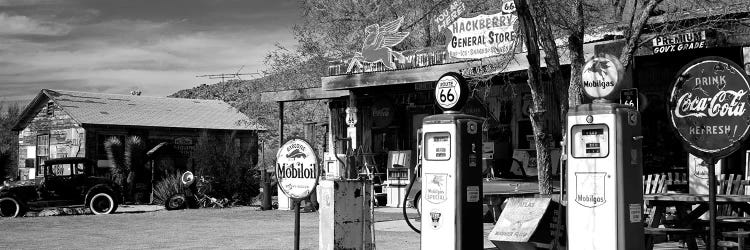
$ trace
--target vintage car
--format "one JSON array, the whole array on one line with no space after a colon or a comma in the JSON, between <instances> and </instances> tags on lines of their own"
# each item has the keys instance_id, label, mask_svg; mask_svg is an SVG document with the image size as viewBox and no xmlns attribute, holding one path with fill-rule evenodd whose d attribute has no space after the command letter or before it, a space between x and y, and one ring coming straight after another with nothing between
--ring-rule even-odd
<instances>
[{"instance_id":1,"label":"vintage car","mask_svg":"<svg viewBox=\"0 0 750 250\"><path fill-rule=\"evenodd\" d=\"M119 186L107 178L95 176L95 170L94 163L89 159L78 157L69 157L46 160L43 165L43 176L34 179L14 182L5 182L0 188L0 216L7 217L21 217L30 209L39 209L47 207L76 206L83 205L95 214L109 214L114 212L117 208L121 198Z\"/></svg>"}]
</instances>

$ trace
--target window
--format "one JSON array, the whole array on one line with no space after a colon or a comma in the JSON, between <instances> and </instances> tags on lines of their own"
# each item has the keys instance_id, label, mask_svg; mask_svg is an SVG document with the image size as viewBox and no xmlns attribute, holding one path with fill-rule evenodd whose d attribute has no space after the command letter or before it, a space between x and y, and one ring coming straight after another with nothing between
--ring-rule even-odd
<instances>
[{"instance_id":1,"label":"window","mask_svg":"<svg viewBox=\"0 0 750 250\"><path fill-rule=\"evenodd\" d=\"M71 164L56 164L58 165L53 165L48 168L47 176L68 176L72 175L72 169Z\"/></svg>"},{"instance_id":2,"label":"window","mask_svg":"<svg viewBox=\"0 0 750 250\"><path fill-rule=\"evenodd\" d=\"M44 161L49 159L49 138L50 138L49 134L43 134L41 133L37 135L36 146L36 167L37 175L42 175Z\"/></svg>"}]
</instances>

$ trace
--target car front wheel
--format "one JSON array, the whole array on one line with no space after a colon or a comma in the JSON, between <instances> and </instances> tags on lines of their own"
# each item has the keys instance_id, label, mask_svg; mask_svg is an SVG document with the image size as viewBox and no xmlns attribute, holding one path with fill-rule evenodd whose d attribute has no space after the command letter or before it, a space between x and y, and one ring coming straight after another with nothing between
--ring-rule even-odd
<instances>
[{"instance_id":1,"label":"car front wheel","mask_svg":"<svg viewBox=\"0 0 750 250\"><path fill-rule=\"evenodd\" d=\"M95 194L90 198L89 203L89 209L95 214L111 214L116 210L118 205L116 201L111 194L104 192L100 192Z\"/></svg>"},{"instance_id":2,"label":"car front wheel","mask_svg":"<svg viewBox=\"0 0 750 250\"><path fill-rule=\"evenodd\" d=\"M22 217L25 213L26 207L14 197L0 197L0 217Z\"/></svg>"}]
</instances>

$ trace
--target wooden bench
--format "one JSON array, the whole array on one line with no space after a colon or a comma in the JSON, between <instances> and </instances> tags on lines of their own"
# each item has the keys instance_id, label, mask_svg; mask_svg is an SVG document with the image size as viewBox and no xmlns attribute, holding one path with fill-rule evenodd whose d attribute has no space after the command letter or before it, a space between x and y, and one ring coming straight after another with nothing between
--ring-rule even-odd
<instances>
[{"instance_id":1,"label":"wooden bench","mask_svg":"<svg viewBox=\"0 0 750 250\"><path fill-rule=\"evenodd\" d=\"M721 247L724 249L745 249L746 245L746 238L750 236L750 232L744 230L745 227L749 227L750 217L746 217L730 205L719 205L717 208L717 224L723 228L733 228L732 231L722 232L721 235L725 238L717 242L717 246ZM742 180L743 175L728 174L730 175L723 174L717 177L717 194L738 195L745 195L745 186L747 186L748 182L747 180ZM738 240L736 241L727 240L729 238Z\"/></svg>"},{"instance_id":2,"label":"wooden bench","mask_svg":"<svg viewBox=\"0 0 750 250\"><path fill-rule=\"evenodd\" d=\"M692 228L673 228L665 226L663 227L649 227L648 225L660 224L664 225L663 221L658 221L654 223L654 215L656 212L657 207L651 207L649 208L644 204L646 218L644 232L646 247L647 250L653 249L656 236L663 236L668 238L671 236L679 236L686 241L688 249L697 249L695 238L700 233ZM651 174L643 177L643 194L658 194L667 193L668 187L671 185L687 183L687 179L685 174L677 173L666 173L662 174Z\"/></svg>"}]
</instances>

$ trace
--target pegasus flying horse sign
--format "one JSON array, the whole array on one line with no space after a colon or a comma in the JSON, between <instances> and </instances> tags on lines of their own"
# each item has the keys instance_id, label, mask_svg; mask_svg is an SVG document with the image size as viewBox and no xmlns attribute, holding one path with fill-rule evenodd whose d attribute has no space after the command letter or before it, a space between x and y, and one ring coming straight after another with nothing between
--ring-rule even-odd
<instances>
[{"instance_id":1,"label":"pegasus flying horse sign","mask_svg":"<svg viewBox=\"0 0 750 250\"><path fill-rule=\"evenodd\" d=\"M347 69L348 74L354 71L355 66L363 69L364 63L373 64L382 63L385 68L390 69L395 69L396 65L393 59L395 58L400 61L404 61L404 56L399 52L392 50L392 47L402 42L409 34L409 32L400 32L398 31L403 21L403 16L399 18L383 25L373 24L366 27L365 30L366 35L361 52L357 52L351 60Z\"/></svg>"}]
</instances>

